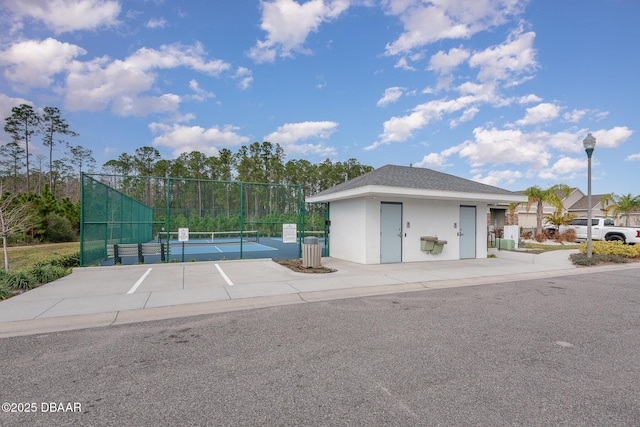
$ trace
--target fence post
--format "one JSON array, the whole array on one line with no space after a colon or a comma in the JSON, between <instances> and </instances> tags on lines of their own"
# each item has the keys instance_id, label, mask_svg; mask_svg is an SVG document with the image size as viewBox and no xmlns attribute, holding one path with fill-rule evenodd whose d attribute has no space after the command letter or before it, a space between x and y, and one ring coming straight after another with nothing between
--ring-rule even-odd
<instances>
[{"instance_id":1,"label":"fence post","mask_svg":"<svg viewBox=\"0 0 640 427\"><path fill-rule=\"evenodd\" d=\"M114 244L114 265L119 264L121 264L121 259L119 256L118 245L116 244Z\"/></svg>"}]
</instances>

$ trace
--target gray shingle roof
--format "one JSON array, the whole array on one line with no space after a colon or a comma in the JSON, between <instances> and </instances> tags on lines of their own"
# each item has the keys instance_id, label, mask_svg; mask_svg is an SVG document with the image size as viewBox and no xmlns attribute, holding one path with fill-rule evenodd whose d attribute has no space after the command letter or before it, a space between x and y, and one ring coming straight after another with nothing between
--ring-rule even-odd
<instances>
[{"instance_id":1,"label":"gray shingle roof","mask_svg":"<svg viewBox=\"0 0 640 427\"><path fill-rule=\"evenodd\" d=\"M377 169L318 193L312 197L322 196L366 186L381 186L407 188L456 192L504 195L518 195L517 193L444 173L425 168L386 165Z\"/></svg>"},{"instance_id":2,"label":"gray shingle roof","mask_svg":"<svg viewBox=\"0 0 640 427\"><path fill-rule=\"evenodd\" d=\"M568 210L587 210L588 208L588 196L584 196L575 203L570 207L569 206ZM593 209L595 207L600 203L601 199L604 195L605 194L600 194L596 195L592 195L592 204L591 208Z\"/></svg>"}]
</instances>

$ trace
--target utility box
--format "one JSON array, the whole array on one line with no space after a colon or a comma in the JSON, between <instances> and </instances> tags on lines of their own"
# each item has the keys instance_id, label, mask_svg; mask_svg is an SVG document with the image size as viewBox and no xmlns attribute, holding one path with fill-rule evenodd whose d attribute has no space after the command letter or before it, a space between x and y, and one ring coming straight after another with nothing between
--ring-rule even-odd
<instances>
[{"instance_id":1,"label":"utility box","mask_svg":"<svg viewBox=\"0 0 640 427\"><path fill-rule=\"evenodd\" d=\"M515 241L510 239L499 239L498 242L498 248L501 249L510 250L514 250L515 248Z\"/></svg>"},{"instance_id":2,"label":"utility box","mask_svg":"<svg viewBox=\"0 0 640 427\"><path fill-rule=\"evenodd\" d=\"M310 236L304 238L304 242L302 246L302 267L306 268L321 267L321 261L322 247L319 243L317 237Z\"/></svg>"},{"instance_id":3,"label":"utility box","mask_svg":"<svg viewBox=\"0 0 640 427\"><path fill-rule=\"evenodd\" d=\"M438 240L438 238L434 236L421 236L420 241L421 239L421 250L424 251L432 251L434 248L435 244Z\"/></svg>"},{"instance_id":4,"label":"utility box","mask_svg":"<svg viewBox=\"0 0 640 427\"><path fill-rule=\"evenodd\" d=\"M437 240L434 245L434 247L432 251L431 250L431 254L441 254L445 245L447 244L447 241L441 240Z\"/></svg>"}]
</instances>

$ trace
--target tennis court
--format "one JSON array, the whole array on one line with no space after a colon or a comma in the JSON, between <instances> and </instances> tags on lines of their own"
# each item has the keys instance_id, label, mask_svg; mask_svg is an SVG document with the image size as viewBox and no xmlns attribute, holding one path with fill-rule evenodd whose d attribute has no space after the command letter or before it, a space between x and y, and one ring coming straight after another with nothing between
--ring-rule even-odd
<instances>
[{"instance_id":1,"label":"tennis court","mask_svg":"<svg viewBox=\"0 0 640 427\"><path fill-rule=\"evenodd\" d=\"M304 204L302 185L165 177L112 175L108 174L82 174L80 241L80 262L81 266L191 261L210 261L250 258L288 259L301 257L303 238L310 236L324 237L328 235L328 206L321 204ZM323 256L329 254L327 241Z\"/></svg>"}]
</instances>

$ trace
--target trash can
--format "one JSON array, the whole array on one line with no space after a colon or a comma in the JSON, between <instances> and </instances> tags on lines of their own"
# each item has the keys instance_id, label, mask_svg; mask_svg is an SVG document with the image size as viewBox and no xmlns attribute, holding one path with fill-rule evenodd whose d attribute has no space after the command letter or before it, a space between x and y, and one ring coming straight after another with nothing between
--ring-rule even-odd
<instances>
[{"instance_id":1,"label":"trash can","mask_svg":"<svg viewBox=\"0 0 640 427\"><path fill-rule=\"evenodd\" d=\"M305 237L302 247L302 267L306 268L321 267L321 258L322 248L319 242L317 237Z\"/></svg>"}]
</instances>

